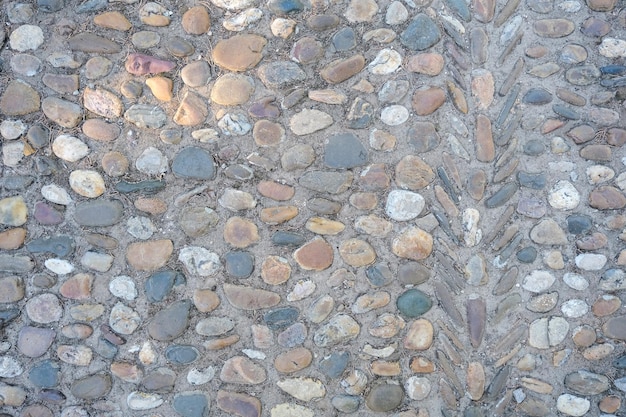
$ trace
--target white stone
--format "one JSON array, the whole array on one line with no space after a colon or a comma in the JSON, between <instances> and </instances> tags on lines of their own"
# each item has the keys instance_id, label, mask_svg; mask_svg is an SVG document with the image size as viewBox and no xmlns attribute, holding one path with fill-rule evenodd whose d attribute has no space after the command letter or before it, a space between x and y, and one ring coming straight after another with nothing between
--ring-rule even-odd
<instances>
[{"instance_id":1,"label":"white stone","mask_svg":"<svg viewBox=\"0 0 626 417\"><path fill-rule=\"evenodd\" d=\"M561 210L571 210L577 207L580 201L580 194L576 188L568 181L564 180L560 180L551 189L548 197L548 201L553 208Z\"/></svg>"},{"instance_id":2,"label":"white stone","mask_svg":"<svg viewBox=\"0 0 626 417\"><path fill-rule=\"evenodd\" d=\"M226 113L218 122L218 126L222 132L226 136L241 136L247 134L252 128L252 126L245 115L241 113Z\"/></svg>"},{"instance_id":3,"label":"white stone","mask_svg":"<svg viewBox=\"0 0 626 417\"><path fill-rule=\"evenodd\" d=\"M534 270L528 275L524 278L522 286L525 290L535 293L540 293L545 291L551 287L554 283L556 279L549 271L539 270Z\"/></svg>"},{"instance_id":4,"label":"white stone","mask_svg":"<svg viewBox=\"0 0 626 417\"><path fill-rule=\"evenodd\" d=\"M109 292L116 297L124 299L130 301L134 300L138 294L136 286L134 281L130 277L126 276L116 276L109 284Z\"/></svg>"},{"instance_id":5,"label":"white stone","mask_svg":"<svg viewBox=\"0 0 626 417\"><path fill-rule=\"evenodd\" d=\"M478 224L480 219L480 212L473 208L468 208L463 211L462 221L464 233L464 240L467 247L471 247L475 246L481 242L482 236L482 230L478 228Z\"/></svg>"},{"instance_id":6,"label":"white stone","mask_svg":"<svg viewBox=\"0 0 626 417\"><path fill-rule=\"evenodd\" d=\"M334 122L333 118L328 114L319 110L313 109L305 109L291 117L289 124L293 133L299 136L307 135L326 128L333 124Z\"/></svg>"},{"instance_id":7,"label":"white stone","mask_svg":"<svg viewBox=\"0 0 626 417\"><path fill-rule=\"evenodd\" d=\"M151 342L147 341L143 343L143 344L139 352L138 357L142 364L146 365L150 365L156 362L158 356Z\"/></svg>"},{"instance_id":8,"label":"white stone","mask_svg":"<svg viewBox=\"0 0 626 417\"><path fill-rule=\"evenodd\" d=\"M143 216L138 216L132 217L127 221L127 229L128 233L135 237L139 239L145 240L150 238L157 230L150 218Z\"/></svg>"},{"instance_id":9,"label":"white stone","mask_svg":"<svg viewBox=\"0 0 626 417\"><path fill-rule=\"evenodd\" d=\"M104 272L108 271L111 267L114 260L114 256L104 253L100 253L91 251L87 251L81 258L81 263L84 267L89 268L95 270L99 272Z\"/></svg>"},{"instance_id":10,"label":"white stone","mask_svg":"<svg viewBox=\"0 0 626 417\"><path fill-rule=\"evenodd\" d=\"M217 7L231 11L235 11L244 9L254 5L256 0L211 0L211 3Z\"/></svg>"},{"instance_id":11,"label":"white stone","mask_svg":"<svg viewBox=\"0 0 626 417\"><path fill-rule=\"evenodd\" d=\"M263 13L260 9L256 8L250 8L240 13L228 18L223 20L222 24L224 28L230 31L239 32L244 30L250 25L259 21L263 17Z\"/></svg>"},{"instance_id":12,"label":"white stone","mask_svg":"<svg viewBox=\"0 0 626 417\"><path fill-rule=\"evenodd\" d=\"M615 182L618 187L623 191L626 191L626 172L622 172L617 178Z\"/></svg>"},{"instance_id":13,"label":"white stone","mask_svg":"<svg viewBox=\"0 0 626 417\"><path fill-rule=\"evenodd\" d=\"M91 170L75 170L69 174L69 184L73 191L82 196L90 198L95 198L101 195L105 192L105 186L104 179L99 172Z\"/></svg>"},{"instance_id":14,"label":"white stone","mask_svg":"<svg viewBox=\"0 0 626 417\"><path fill-rule=\"evenodd\" d=\"M586 290L589 286L589 282L582 276L578 274L569 272L564 274L563 279L566 285L575 290L582 291Z\"/></svg>"},{"instance_id":15,"label":"white stone","mask_svg":"<svg viewBox=\"0 0 626 417\"><path fill-rule=\"evenodd\" d=\"M133 391L128 395L127 400L127 405L131 410L140 411L150 410L151 409L156 408L163 404L164 401L160 395L145 392Z\"/></svg>"},{"instance_id":16,"label":"white stone","mask_svg":"<svg viewBox=\"0 0 626 417\"><path fill-rule=\"evenodd\" d=\"M609 181L615 176L615 171L611 168L607 166L603 165L594 165L586 168L586 173L589 184L593 185Z\"/></svg>"},{"instance_id":17,"label":"white stone","mask_svg":"<svg viewBox=\"0 0 626 417\"><path fill-rule=\"evenodd\" d=\"M381 121L387 125L392 126L396 126L400 125L404 123L408 120L409 116L409 112L407 108L401 105L392 105L383 109L381 113Z\"/></svg>"},{"instance_id":18,"label":"white stone","mask_svg":"<svg viewBox=\"0 0 626 417\"><path fill-rule=\"evenodd\" d=\"M599 53L604 56L608 58L615 58L626 57L626 40L619 39L606 37L604 38L599 46Z\"/></svg>"},{"instance_id":19,"label":"white stone","mask_svg":"<svg viewBox=\"0 0 626 417\"><path fill-rule=\"evenodd\" d=\"M296 284L291 292L287 295L287 299L289 302L298 301L306 298L313 294L316 288L316 284L311 280L299 280Z\"/></svg>"},{"instance_id":20,"label":"white stone","mask_svg":"<svg viewBox=\"0 0 626 417\"><path fill-rule=\"evenodd\" d=\"M399 1L394 1L388 6L385 18L385 23L389 25L398 25L403 23L409 18L409 13L405 6Z\"/></svg>"},{"instance_id":21,"label":"white stone","mask_svg":"<svg viewBox=\"0 0 626 417\"><path fill-rule=\"evenodd\" d=\"M401 66L402 62L402 57L399 52L391 49L382 49L377 55L372 62L368 65L368 69L370 73L377 75L385 75L390 74L394 72Z\"/></svg>"},{"instance_id":22,"label":"white stone","mask_svg":"<svg viewBox=\"0 0 626 417\"><path fill-rule=\"evenodd\" d=\"M279 18L274 19L270 25L270 28L274 36L284 39L288 38L294 31L297 24L297 22L291 19Z\"/></svg>"},{"instance_id":23,"label":"white stone","mask_svg":"<svg viewBox=\"0 0 626 417\"><path fill-rule=\"evenodd\" d=\"M0 125L0 135L5 139L9 140L13 140L19 138L26 130L26 125L20 120L4 120Z\"/></svg>"},{"instance_id":24,"label":"white stone","mask_svg":"<svg viewBox=\"0 0 626 417\"><path fill-rule=\"evenodd\" d=\"M614 382L615 386L620 390L624 392L626 392L626 377L621 377L623 378L616 379Z\"/></svg>"},{"instance_id":25,"label":"white stone","mask_svg":"<svg viewBox=\"0 0 626 417\"><path fill-rule=\"evenodd\" d=\"M88 155L90 151L88 146L78 138L68 135L61 135L54 139L52 145L52 149L55 155L61 159L70 162L76 162Z\"/></svg>"},{"instance_id":26,"label":"white stone","mask_svg":"<svg viewBox=\"0 0 626 417\"><path fill-rule=\"evenodd\" d=\"M196 246L186 246L180 250L178 260L183 263L188 272L193 275L197 275L203 277L213 276L218 272L221 267L220 259L218 255L204 248Z\"/></svg>"},{"instance_id":27,"label":"white stone","mask_svg":"<svg viewBox=\"0 0 626 417\"><path fill-rule=\"evenodd\" d=\"M572 299L567 301L561 305L561 310L565 317L572 318L578 318L583 316L588 313L589 307L585 301L578 299Z\"/></svg>"},{"instance_id":28,"label":"white stone","mask_svg":"<svg viewBox=\"0 0 626 417\"><path fill-rule=\"evenodd\" d=\"M266 359L266 354L260 351L252 349L243 349L242 351L245 355L251 359L264 360Z\"/></svg>"},{"instance_id":29,"label":"white stone","mask_svg":"<svg viewBox=\"0 0 626 417\"><path fill-rule=\"evenodd\" d=\"M562 413L569 416L583 416L589 411L590 407L590 401L585 398L577 397L573 395L569 394L563 394L558 397L557 402L557 409Z\"/></svg>"},{"instance_id":30,"label":"white stone","mask_svg":"<svg viewBox=\"0 0 626 417\"><path fill-rule=\"evenodd\" d=\"M568 0L562 2L558 4L559 9L567 13L574 13L578 12L581 8L582 7L581 3L575 0Z\"/></svg>"},{"instance_id":31,"label":"white stone","mask_svg":"<svg viewBox=\"0 0 626 417\"><path fill-rule=\"evenodd\" d=\"M153 147L147 147L136 160L135 165L138 171L150 175L159 175L168 172L168 159L161 151Z\"/></svg>"},{"instance_id":32,"label":"white stone","mask_svg":"<svg viewBox=\"0 0 626 417\"><path fill-rule=\"evenodd\" d=\"M74 271L74 267L69 261L61 259L56 258L47 259L44 263L45 267L55 274L60 275L65 275L70 273Z\"/></svg>"},{"instance_id":33,"label":"white stone","mask_svg":"<svg viewBox=\"0 0 626 417\"><path fill-rule=\"evenodd\" d=\"M216 372L214 367L210 366L202 370L196 368L192 368L187 375L187 381L192 385L202 385L207 383L211 381L214 377Z\"/></svg>"},{"instance_id":34,"label":"white stone","mask_svg":"<svg viewBox=\"0 0 626 417\"><path fill-rule=\"evenodd\" d=\"M109 319L109 324L114 332L130 336L138 327L141 323L141 319L138 313L131 308L119 302L112 308Z\"/></svg>"},{"instance_id":35,"label":"white stone","mask_svg":"<svg viewBox=\"0 0 626 417\"><path fill-rule=\"evenodd\" d=\"M302 417L314 417L315 415L314 411L306 407L293 403L283 403L277 405L271 409L270 414L271 417L295 417L293 416Z\"/></svg>"},{"instance_id":36,"label":"white stone","mask_svg":"<svg viewBox=\"0 0 626 417\"><path fill-rule=\"evenodd\" d=\"M548 349L550 346L548 338L548 318L544 317L536 320L531 323L529 327L529 336L528 343L533 347L539 349Z\"/></svg>"},{"instance_id":37,"label":"white stone","mask_svg":"<svg viewBox=\"0 0 626 417\"><path fill-rule=\"evenodd\" d=\"M575 262L576 266L581 269L587 271L597 271L602 269L606 265L607 259L606 255L599 254L587 253L576 255Z\"/></svg>"},{"instance_id":38,"label":"white stone","mask_svg":"<svg viewBox=\"0 0 626 417\"><path fill-rule=\"evenodd\" d=\"M413 400L420 401L426 399L430 393L431 389L431 383L429 379L423 377L411 376L405 383L405 390L408 396Z\"/></svg>"},{"instance_id":39,"label":"white stone","mask_svg":"<svg viewBox=\"0 0 626 417\"><path fill-rule=\"evenodd\" d=\"M44 40L43 30L39 26L31 25L22 25L12 32L9 38L11 48L17 51L22 52L29 50L36 50L43 44Z\"/></svg>"},{"instance_id":40,"label":"white stone","mask_svg":"<svg viewBox=\"0 0 626 417\"><path fill-rule=\"evenodd\" d=\"M396 344L391 345L383 348L376 348L369 344L366 344L362 350L365 354L376 357L382 358L386 358L392 355L396 350Z\"/></svg>"},{"instance_id":41,"label":"white stone","mask_svg":"<svg viewBox=\"0 0 626 417\"><path fill-rule=\"evenodd\" d=\"M13 378L18 376L22 374L24 369L21 364L14 358L10 356L4 356L0 358L0 378Z\"/></svg>"},{"instance_id":42,"label":"white stone","mask_svg":"<svg viewBox=\"0 0 626 417\"><path fill-rule=\"evenodd\" d=\"M10 167L17 167L20 163L24 156L24 152L25 148L24 142L20 141L13 142L3 143L2 150L3 164Z\"/></svg>"},{"instance_id":43,"label":"white stone","mask_svg":"<svg viewBox=\"0 0 626 417\"><path fill-rule=\"evenodd\" d=\"M508 45L511 40L517 35L520 29L523 22L522 16L518 15L508 21L506 25L503 27L501 35L499 40L500 46Z\"/></svg>"},{"instance_id":44,"label":"white stone","mask_svg":"<svg viewBox=\"0 0 626 417\"><path fill-rule=\"evenodd\" d=\"M385 211L390 218L397 221L407 221L415 218L423 211L425 204L425 200L420 194L405 190L394 190L389 193L386 204Z\"/></svg>"},{"instance_id":45,"label":"white stone","mask_svg":"<svg viewBox=\"0 0 626 417\"><path fill-rule=\"evenodd\" d=\"M43 186L41 190L41 195L47 200L53 203L63 205L69 205L72 201L72 199L67 191L63 188L55 184L49 184Z\"/></svg>"},{"instance_id":46,"label":"white stone","mask_svg":"<svg viewBox=\"0 0 626 417\"><path fill-rule=\"evenodd\" d=\"M548 328L548 338L550 346L556 346L565 340L566 337L569 330L569 323L564 318L560 317L553 317L549 319Z\"/></svg>"},{"instance_id":47,"label":"white stone","mask_svg":"<svg viewBox=\"0 0 626 417\"><path fill-rule=\"evenodd\" d=\"M278 387L285 392L299 400L306 402L311 401L311 400L324 397L326 393L326 389L321 381L313 378L291 378L276 382Z\"/></svg>"},{"instance_id":48,"label":"white stone","mask_svg":"<svg viewBox=\"0 0 626 417\"><path fill-rule=\"evenodd\" d=\"M209 143L214 141L219 138L219 133L214 129L206 128L193 131L191 134L192 137L202 143Z\"/></svg>"}]
</instances>

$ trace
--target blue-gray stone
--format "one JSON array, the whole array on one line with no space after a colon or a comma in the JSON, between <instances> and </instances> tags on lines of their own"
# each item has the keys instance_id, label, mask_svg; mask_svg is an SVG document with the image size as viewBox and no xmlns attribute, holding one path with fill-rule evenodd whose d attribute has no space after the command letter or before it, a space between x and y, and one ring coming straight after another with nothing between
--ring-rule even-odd
<instances>
[{"instance_id":1,"label":"blue-gray stone","mask_svg":"<svg viewBox=\"0 0 626 417\"><path fill-rule=\"evenodd\" d=\"M65 6L64 1L65 0L37 0L38 9L41 11L48 13L51 13L59 11Z\"/></svg>"},{"instance_id":2,"label":"blue-gray stone","mask_svg":"<svg viewBox=\"0 0 626 417\"><path fill-rule=\"evenodd\" d=\"M441 39L441 33L435 22L430 17L420 12L409 24L407 28L401 33L400 40L403 45L412 50L419 51L425 50L436 44Z\"/></svg>"},{"instance_id":3,"label":"blue-gray stone","mask_svg":"<svg viewBox=\"0 0 626 417\"><path fill-rule=\"evenodd\" d=\"M486 200L485 205L488 208L495 208L503 205L511 199L518 189L518 185L515 183L508 183L499 189L496 193Z\"/></svg>"},{"instance_id":4,"label":"blue-gray stone","mask_svg":"<svg viewBox=\"0 0 626 417\"><path fill-rule=\"evenodd\" d=\"M299 315L299 311L294 307L281 307L283 308L274 309L269 311L263 316L263 320L266 325L271 329L276 330L285 328L289 326L294 323L297 319Z\"/></svg>"},{"instance_id":5,"label":"blue-gray stone","mask_svg":"<svg viewBox=\"0 0 626 417\"><path fill-rule=\"evenodd\" d=\"M307 332L307 328L303 323L297 322L278 334L277 341L279 345L287 348L291 348L302 344L306 340Z\"/></svg>"},{"instance_id":6,"label":"blue-gray stone","mask_svg":"<svg viewBox=\"0 0 626 417\"><path fill-rule=\"evenodd\" d=\"M175 283L178 272L171 270L167 270L154 273L145 281L145 290L148 300L153 303L163 301L171 291Z\"/></svg>"},{"instance_id":7,"label":"blue-gray stone","mask_svg":"<svg viewBox=\"0 0 626 417\"><path fill-rule=\"evenodd\" d=\"M66 396L60 391L55 389L43 388L38 395L38 399L42 401L47 402L58 404L62 403L66 400Z\"/></svg>"},{"instance_id":8,"label":"blue-gray stone","mask_svg":"<svg viewBox=\"0 0 626 417\"><path fill-rule=\"evenodd\" d=\"M528 90L524 96L522 100L525 104L540 105L546 104L552 101L552 94L543 88L536 87Z\"/></svg>"},{"instance_id":9,"label":"blue-gray stone","mask_svg":"<svg viewBox=\"0 0 626 417\"><path fill-rule=\"evenodd\" d=\"M587 215L576 214L566 217L568 232L572 234L582 234L586 233L591 230L593 225L591 217Z\"/></svg>"},{"instance_id":10,"label":"blue-gray stone","mask_svg":"<svg viewBox=\"0 0 626 417\"><path fill-rule=\"evenodd\" d=\"M614 65L610 65L604 66L599 68L601 74L608 75L613 75L617 76L626 74L626 66L622 65L618 65L612 64Z\"/></svg>"},{"instance_id":11,"label":"blue-gray stone","mask_svg":"<svg viewBox=\"0 0 626 417\"><path fill-rule=\"evenodd\" d=\"M335 352L321 360L319 366L320 371L324 374L330 378L339 378L343 373L347 367L350 357L350 353L343 351L345 352Z\"/></svg>"},{"instance_id":12,"label":"blue-gray stone","mask_svg":"<svg viewBox=\"0 0 626 417\"><path fill-rule=\"evenodd\" d=\"M295 13L304 10L305 7L303 2L299 0L270 0L268 6L271 11L276 14L282 15L286 14Z\"/></svg>"},{"instance_id":13,"label":"blue-gray stone","mask_svg":"<svg viewBox=\"0 0 626 417\"><path fill-rule=\"evenodd\" d=\"M517 176L521 186L529 188L534 189L540 190L544 188L546 184L546 177L545 173L528 173L523 171L519 171Z\"/></svg>"},{"instance_id":14,"label":"blue-gray stone","mask_svg":"<svg viewBox=\"0 0 626 417\"><path fill-rule=\"evenodd\" d=\"M224 258L225 260L225 267L228 274L237 278L248 278L252 274L254 267L254 258L252 254L246 251L232 251L225 254Z\"/></svg>"},{"instance_id":15,"label":"blue-gray stone","mask_svg":"<svg viewBox=\"0 0 626 417\"><path fill-rule=\"evenodd\" d=\"M175 364L182 365L189 364L193 362L197 359L199 355L199 351L195 347L188 345L171 345L166 349L165 354L166 358L171 362Z\"/></svg>"},{"instance_id":16,"label":"blue-gray stone","mask_svg":"<svg viewBox=\"0 0 626 417\"><path fill-rule=\"evenodd\" d=\"M108 1L106 0L88 0L76 7L76 13L87 13L96 11L104 9L107 7Z\"/></svg>"},{"instance_id":17,"label":"blue-gray stone","mask_svg":"<svg viewBox=\"0 0 626 417\"><path fill-rule=\"evenodd\" d=\"M174 410L183 417L204 417L208 411L208 399L203 393L197 392L191 392L187 393L183 393L179 394L174 397L173 406Z\"/></svg>"},{"instance_id":18,"label":"blue-gray stone","mask_svg":"<svg viewBox=\"0 0 626 417\"><path fill-rule=\"evenodd\" d=\"M415 318L420 316L429 311L432 306L432 300L427 294L417 289L409 289L401 295L398 298L396 303L397 307L401 314L408 318Z\"/></svg>"},{"instance_id":19,"label":"blue-gray stone","mask_svg":"<svg viewBox=\"0 0 626 417\"><path fill-rule=\"evenodd\" d=\"M49 252L61 257L65 257L72 253L74 248L74 240L69 236L64 235L48 238L39 238L31 241L25 246L31 253L44 253Z\"/></svg>"},{"instance_id":20,"label":"blue-gray stone","mask_svg":"<svg viewBox=\"0 0 626 417\"><path fill-rule=\"evenodd\" d=\"M94 227L101 227L110 226L118 222L121 218L124 208L123 204L117 200L94 200L78 204L75 210L74 217L75 221L81 226Z\"/></svg>"},{"instance_id":21,"label":"blue-gray stone","mask_svg":"<svg viewBox=\"0 0 626 417\"><path fill-rule=\"evenodd\" d=\"M536 156L540 155L544 153L546 149L545 145L542 141L537 139L529 140L524 146L523 149L524 154L531 156Z\"/></svg>"},{"instance_id":22,"label":"blue-gray stone","mask_svg":"<svg viewBox=\"0 0 626 417\"><path fill-rule=\"evenodd\" d=\"M446 0L445 2L448 7L462 19L468 22L471 20L471 14L469 9L468 2L464 0Z\"/></svg>"},{"instance_id":23,"label":"blue-gray stone","mask_svg":"<svg viewBox=\"0 0 626 417\"><path fill-rule=\"evenodd\" d=\"M34 365L31 369L28 376L29 380L38 388L50 388L59 384L59 374L60 368L58 364L51 360L45 360Z\"/></svg>"},{"instance_id":24,"label":"blue-gray stone","mask_svg":"<svg viewBox=\"0 0 626 417\"><path fill-rule=\"evenodd\" d=\"M464 410L463 417L484 417L485 415L483 409L479 406L474 405L470 405Z\"/></svg>"},{"instance_id":25,"label":"blue-gray stone","mask_svg":"<svg viewBox=\"0 0 626 417\"><path fill-rule=\"evenodd\" d=\"M306 79L306 74L296 63L288 61L273 61L261 66L258 71L258 75L262 82L269 88L284 88L303 81Z\"/></svg>"},{"instance_id":26,"label":"blue-gray stone","mask_svg":"<svg viewBox=\"0 0 626 417\"><path fill-rule=\"evenodd\" d=\"M156 193L164 189L166 185L165 180L145 180L137 182L130 182L123 180L115 184L115 190L123 194L135 193L152 194Z\"/></svg>"},{"instance_id":27,"label":"blue-gray stone","mask_svg":"<svg viewBox=\"0 0 626 417\"><path fill-rule=\"evenodd\" d=\"M360 396L347 395L338 395L332 398L331 403L335 409L343 413L353 413L357 411L360 405Z\"/></svg>"},{"instance_id":28,"label":"blue-gray stone","mask_svg":"<svg viewBox=\"0 0 626 417\"><path fill-rule=\"evenodd\" d=\"M153 317L147 327L149 335L153 338L160 341L170 341L182 335L189 324L189 314L192 303L188 300L183 300L174 303L170 306L157 312Z\"/></svg>"},{"instance_id":29,"label":"blue-gray stone","mask_svg":"<svg viewBox=\"0 0 626 417\"><path fill-rule=\"evenodd\" d=\"M580 114L572 109L563 105L559 104L554 104L552 108L554 112L555 113L560 116L567 119L572 120L579 120L580 118Z\"/></svg>"},{"instance_id":30,"label":"blue-gray stone","mask_svg":"<svg viewBox=\"0 0 626 417\"><path fill-rule=\"evenodd\" d=\"M47 156L43 155L39 155L34 158L35 165L35 169L38 174L45 176L51 175L57 173L59 170L59 166L57 162L53 159Z\"/></svg>"},{"instance_id":31,"label":"blue-gray stone","mask_svg":"<svg viewBox=\"0 0 626 417\"><path fill-rule=\"evenodd\" d=\"M420 122L409 128L407 134L406 133L408 143L413 147L416 153L425 153L435 149L439 144L441 140L433 124L429 122Z\"/></svg>"},{"instance_id":32,"label":"blue-gray stone","mask_svg":"<svg viewBox=\"0 0 626 417\"><path fill-rule=\"evenodd\" d=\"M516 255L518 260L521 262L526 263L530 263L534 262L537 256L537 250L533 247L526 247L518 251Z\"/></svg>"},{"instance_id":33,"label":"blue-gray stone","mask_svg":"<svg viewBox=\"0 0 626 417\"><path fill-rule=\"evenodd\" d=\"M117 355L118 351L118 347L114 344L107 340L99 337L97 344L95 348L96 353L104 358L109 359L113 359Z\"/></svg>"},{"instance_id":34,"label":"blue-gray stone","mask_svg":"<svg viewBox=\"0 0 626 417\"><path fill-rule=\"evenodd\" d=\"M283 246L300 246L306 242L306 237L300 234L293 232L278 231L273 234L271 238L272 243L276 245Z\"/></svg>"},{"instance_id":35,"label":"blue-gray stone","mask_svg":"<svg viewBox=\"0 0 626 417\"><path fill-rule=\"evenodd\" d=\"M348 169L366 164L368 160L368 152L357 137L350 133L344 133L330 137L324 149L324 163L328 168Z\"/></svg>"},{"instance_id":36,"label":"blue-gray stone","mask_svg":"<svg viewBox=\"0 0 626 417\"><path fill-rule=\"evenodd\" d=\"M172 165L172 172L178 177L202 180L210 180L214 178L216 174L216 168L212 156L204 149L197 147L188 147L179 152L174 158Z\"/></svg>"},{"instance_id":37,"label":"blue-gray stone","mask_svg":"<svg viewBox=\"0 0 626 417\"><path fill-rule=\"evenodd\" d=\"M393 274L391 270L387 264L383 263L379 263L368 267L366 270L366 276L371 285L375 287L381 287L388 284L393 278Z\"/></svg>"},{"instance_id":38,"label":"blue-gray stone","mask_svg":"<svg viewBox=\"0 0 626 417\"><path fill-rule=\"evenodd\" d=\"M20 313L20 309L16 308L9 308L0 311L0 320L4 326L5 325L6 325L11 321L18 317Z\"/></svg>"},{"instance_id":39,"label":"blue-gray stone","mask_svg":"<svg viewBox=\"0 0 626 417\"><path fill-rule=\"evenodd\" d=\"M38 149L47 146L49 143L50 131L44 126L40 124L36 124L29 128L27 134L27 138L29 142L33 147Z\"/></svg>"},{"instance_id":40,"label":"blue-gray stone","mask_svg":"<svg viewBox=\"0 0 626 417\"><path fill-rule=\"evenodd\" d=\"M22 190L24 189L33 183L35 178L31 176L23 175L6 175L2 181L2 185L5 189L10 190Z\"/></svg>"},{"instance_id":41,"label":"blue-gray stone","mask_svg":"<svg viewBox=\"0 0 626 417\"><path fill-rule=\"evenodd\" d=\"M335 50L339 52L347 51L356 47L356 35L354 30L350 27L346 27L339 30L332 38L332 44Z\"/></svg>"},{"instance_id":42,"label":"blue-gray stone","mask_svg":"<svg viewBox=\"0 0 626 417\"><path fill-rule=\"evenodd\" d=\"M86 400L94 400L105 396L110 391L112 384L112 382L110 374L104 373L98 373L74 380L70 388L71 392L77 399Z\"/></svg>"}]
</instances>

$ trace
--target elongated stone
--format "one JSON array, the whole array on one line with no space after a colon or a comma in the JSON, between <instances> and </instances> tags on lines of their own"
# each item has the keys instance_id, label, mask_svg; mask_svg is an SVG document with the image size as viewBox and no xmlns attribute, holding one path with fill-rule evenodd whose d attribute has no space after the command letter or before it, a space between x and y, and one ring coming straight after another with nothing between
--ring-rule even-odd
<instances>
[{"instance_id":1,"label":"elongated stone","mask_svg":"<svg viewBox=\"0 0 626 417\"><path fill-rule=\"evenodd\" d=\"M484 300L477 295L470 295L467 301L466 306L467 318L470 340L471 343L474 348L478 348L482 342L485 331L486 319L486 304Z\"/></svg>"}]
</instances>

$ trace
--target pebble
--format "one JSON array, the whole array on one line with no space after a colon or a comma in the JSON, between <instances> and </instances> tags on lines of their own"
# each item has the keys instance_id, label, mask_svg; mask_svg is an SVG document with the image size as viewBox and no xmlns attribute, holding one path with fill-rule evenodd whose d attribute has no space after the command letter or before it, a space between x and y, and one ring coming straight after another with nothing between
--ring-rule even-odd
<instances>
[{"instance_id":1,"label":"pebble","mask_svg":"<svg viewBox=\"0 0 626 417\"><path fill-rule=\"evenodd\" d=\"M601 210L619 209L626 206L626 196L617 189L611 186L601 186L591 191L589 198L589 203L591 207Z\"/></svg>"},{"instance_id":2,"label":"pebble","mask_svg":"<svg viewBox=\"0 0 626 417\"><path fill-rule=\"evenodd\" d=\"M50 360L44 360L31 368L28 377L30 381L36 386L40 388L52 388L58 385L59 379L59 374L60 366L56 363Z\"/></svg>"},{"instance_id":3,"label":"pebble","mask_svg":"<svg viewBox=\"0 0 626 417\"><path fill-rule=\"evenodd\" d=\"M402 386L388 383L381 383L374 386L370 391L365 400L367 407L371 410L377 412L388 412L393 410L400 406L404 398L404 391Z\"/></svg>"},{"instance_id":4,"label":"pebble","mask_svg":"<svg viewBox=\"0 0 626 417\"><path fill-rule=\"evenodd\" d=\"M178 177L202 180L214 179L216 173L216 169L214 161L211 155L204 149L197 147L187 147L180 151L173 159L171 168L173 173Z\"/></svg>"},{"instance_id":5,"label":"pebble","mask_svg":"<svg viewBox=\"0 0 626 417\"><path fill-rule=\"evenodd\" d=\"M220 378L223 382L240 384L253 385L263 383L267 377L267 373L265 369L246 357L240 356L234 356L225 361L220 374Z\"/></svg>"},{"instance_id":6,"label":"pebble","mask_svg":"<svg viewBox=\"0 0 626 417\"><path fill-rule=\"evenodd\" d=\"M9 39L9 44L11 48L19 52L24 52L30 50L36 50L44 43L44 36L43 31L39 26L31 25L21 25L11 32Z\"/></svg>"},{"instance_id":7,"label":"pebble","mask_svg":"<svg viewBox=\"0 0 626 417\"><path fill-rule=\"evenodd\" d=\"M41 101L39 93L22 80L12 80L6 87L0 99L0 111L8 116L19 116L28 114L39 110Z\"/></svg>"},{"instance_id":8,"label":"pebble","mask_svg":"<svg viewBox=\"0 0 626 417\"><path fill-rule=\"evenodd\" d=\"M326 143L324 149L324 161L325 165L331 168L345 169L352 168L363 165L368 161L368 152L357 137L350 133L331 136Z\"/></svg>"},{"instance_id":9,"label":"pebble","mask_svg":"<svg viewBox=\"0 0 626 417\"><path fill-rule=\"evenodd\" d=\"M596 395L606 391L610 388L609 379L603 375L598 374L584 370L578 370L566 375L564 382L566 388L579 395Z\"/></svg>"},{"instance_id":10,"label":"pebble","mask_svg":"<svg viewBox=\"0 0 626 417\"><path fill-rule=\"evenodd\" d=\"M95 198L101 195L105 192L105 185L104 180L100 174L96 171L88 170L75 170L70 173L69 180L69 184L73 191L82 196L90 198Z\"/></svg>"},{"instance_id":11,"label":"pebble","mask_svg":"<svg viewBox=\"0 0 626 417\"><path fill-rule=\"evenodd\" d=\"M358 336L360 329L360 325L350 316L343 314L338 314L332 318L325 324L318 329L314 334L313 340L316 345L320 347L331 347L348 341Z\"/></svg>"},{"instance_id":12,"label":"pebble","mask_svg":"<svg viewBox=\"0 0 626 417\"><path fill-rule=\"evenodd\" d=\"M361 55L354 55L354 56L344 59L331 62L321 70L320 74L325 81L332 84L338 84L350 78L360 72L365 67L365 58Z\"/></svg>"},{"instance_id":13,"label":"pebble","mask_svg":"<svg viewBox=\"0 0 626 417\"><path fill-rule=\"evenodd\" d=\"M575 261L576 266L581 269L587 271L595 271L600 270L606 265L607 259L605 255L599 254L588 253L584 253L576 256Z\"/></svg>"},{"instance_id":14,"label":"pebble","mask_svg":"<svg viewBox=\"0 0 626 417\"><path fill-rule=\"evenodd\" d=\"M400 34L400 40L403 45L412 50L421 51L429 48L439 42L441 34L435 22L425 14L419 13L411 21L405 30Z\"/></svg>"},{"instance_id":15,"label":"pebble","mask_svg":"<svg viewBox=\"0 0 626 417\"><path fill-rule=\"evenodd\" d=\"M412 106L417 115L422 116L430 115L445 103L446 97L445 91L438 87L428 87L415 91L412 100Z\"/></svg>"},{"instance_id":16,"label":"pebble","mask_svg":"<svg viewBox=\"0 0 626 417\"><path fill-rule=\"evenodd\" d=\"M397 307L401 314L408 318L415 318L420 316L429 311L432 306L432 300L423 292L417 289L411 289L399 296L396 302Z\"/></svg>"}]
</instances>

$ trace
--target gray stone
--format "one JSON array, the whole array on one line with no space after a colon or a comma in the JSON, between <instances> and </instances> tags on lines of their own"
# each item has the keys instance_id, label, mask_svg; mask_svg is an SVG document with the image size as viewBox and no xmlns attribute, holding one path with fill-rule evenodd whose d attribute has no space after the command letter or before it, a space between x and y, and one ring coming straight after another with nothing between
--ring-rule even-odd
<instances>
[{"instance_id":1,"label":"gray stone","mask_svg":"<svg viewBox=\"0 0 626 417\"><path fill-rule=\"evenodd\" d=\"M419 13L409 24L407 28L401 33L400 38L401 43L408 48L417 51L425 50L436 44L441 39L441 34L435 22L425 14Z\"/></svg>"},{"instance_id":2,"label":"gray stone","mask_svg":"<svg viewBox=\"0 0 626 417\"><path fill-rule=\"evenodd\" d=\"M331 168L346 169L352 168L366 164L368 160L368 152L357 137L350 133L345 133L330 137L327 141L324 150L324 161L325 165Z\"/></svg>"},{"instance_id":3,"label":"gray stone","mask_svg":"<svg viewBox=\"0 0 626 417\"><path fill-rule=\"evenodd\" d=\"M188 147L179 152L174 158L172 165L172 170L175 175L179 177L201 180L210 180L214 178L216 174L216 168L212 157L208 152L201 148L197 147Z\"/></svg>"},{"instance_id":4,"label":"gray stone","mask_svg":"<svg viewBox=\"0 0 626 417\"><path fill-rule=\"evenodd\" d=\"M182 335L188 326L189 322L189 314L192 303L188 300L182 300L174 303L168 307L156 313L148 325L148 332L151 337L160 341L171 341Z\"/></svg>"}]
</instances>

